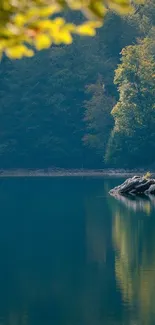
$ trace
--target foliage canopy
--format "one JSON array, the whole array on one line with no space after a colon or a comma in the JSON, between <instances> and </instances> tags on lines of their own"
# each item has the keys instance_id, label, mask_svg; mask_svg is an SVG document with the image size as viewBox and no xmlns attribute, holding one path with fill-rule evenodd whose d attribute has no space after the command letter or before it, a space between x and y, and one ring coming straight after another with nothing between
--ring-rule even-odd
<instances>
[{"instance_id":1,"label":"foliage canopy","mask_svg":"<svg viewBox=\"0 0 155 325\"><path fill-rule=\"evenodd\" d=\"M23 57L24 56L30 57L34 55L34 50L39 50L48 48L53 44L62 44L60 43L68 44L72 43L73 34L93 36L96 32L96 28L102 27L104 17L109 9L122 14L130 13L134 11L134 6L130 4L130 0L1 0L0 5L0 56L4 53L10 58L14 59ZM80 11L86 19L79 25L72 23L68 23L65 18L61 18L65 9L69 10Z\"/></svg>"},{"instance_id":2,"label":"foliage canopy","mask_svg":"<svg viewBox=\"0 0 155 325\"><path fill-rule=\"evenodd\" d=\"M115 121L115 125L110 138L107 153L107 159L115 161L118 163L124 156L124 162L132 164L138 163L138 165L145 164L145 165L150 164L153 160L155 146L154 145L154 140L155 134L154 130L155 122L155 106L154 102L155 94L155 53L154 55L155 42L154 37L150 36L140 41L139 44L126 47L122 51L122 56L121 63L118 67L115 73L115 78L114 80L118 87L119 95L119 100L112 110L112 114ZM154 35L154 28L151 29ZM128 160L130 156L131 161Z\"/></svg>"}]
</instances>

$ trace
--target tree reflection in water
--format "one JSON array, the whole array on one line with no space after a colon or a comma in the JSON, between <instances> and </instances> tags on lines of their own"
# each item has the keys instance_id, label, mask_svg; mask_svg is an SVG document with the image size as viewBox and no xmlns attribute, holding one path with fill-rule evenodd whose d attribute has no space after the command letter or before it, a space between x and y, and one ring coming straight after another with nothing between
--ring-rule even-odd
<instances>
[{"instance_id":1,"label":"tree reflection in water","mask_svg":"<svg viewBox=\"0 0 155 325\"><path fill-rule=\"evenodd\" d=\"M9 180L8 185L4 183L0 198L1 205L0 244L1 267L0 272L0 286L1 290L0 303L0 323L4 325L38 325L54 323L56 325L77 325L81 324L90 325L155 325L155 238L154 197L111 197L108 192L118 180L112 179L102 180L69 180L56 180L40 179L38 180Z\"/></svg>"},{"instance_id":2,"label":"tree reflection in water","mask_svg":"<svg viewBox=\"0 0 155 325\"><path fill-rule=\"evenodd\" d=\"M154 216L155 204L155 197L151 195L146 197L146 196L137 197L133 196L125 196L117 195L117 196L109 198L109 206L112 210L113 218L112 233L113 231L113 242L115 253L115 272L117 285L122 294L122 298L125 306L130 306L130 319L129 323L132 323L134 314L134 323L140 325L151 325L155 324L155 220Z\"/></svg>"},{"instance_id":3,"label":"tree reflection in water","mask_svg":"<svg viewBox=\"0 0 155 325\"><path fill-rule=\"evenodd\" d=\"M122 195L118 193L116 194L114 194L113 197L121 203L127 208L133 210L134 212L141 211L146 212L144 213L150 214L151 210L154 209L155 209L155 196L153 195L136 195L138 196L132 195Z\"/></svg>"}]
</instances>

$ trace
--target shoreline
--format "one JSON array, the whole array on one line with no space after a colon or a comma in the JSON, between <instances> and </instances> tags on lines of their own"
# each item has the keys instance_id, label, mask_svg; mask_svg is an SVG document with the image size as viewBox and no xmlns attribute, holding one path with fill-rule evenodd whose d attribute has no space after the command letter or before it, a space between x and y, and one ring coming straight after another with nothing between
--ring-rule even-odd
<instances>
[{"instance_id":1,"label":"shoreline","mask_svg":"<svg viewBox=\"0 0 155 325\"><path fill-rule=\"evenodd\" d=\"M0 170L0 178L5 177L128 177L136 175L143 175L147 172L144 170L135 170L115 169L102 169L98 170L92 169L93 170L77 169L38 169L34 170L28 169L15 169L13 170ZM152 172L152 176L155 176L155 172Z\"/></svg>"}]
</instances>

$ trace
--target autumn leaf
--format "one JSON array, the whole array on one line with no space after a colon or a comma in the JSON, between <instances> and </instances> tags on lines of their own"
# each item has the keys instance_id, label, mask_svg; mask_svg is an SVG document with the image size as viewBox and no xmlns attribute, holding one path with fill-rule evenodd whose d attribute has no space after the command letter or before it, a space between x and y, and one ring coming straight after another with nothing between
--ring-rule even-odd
<instances>
[{"instance_id":1,"label":"autumn leaf","mask_svg":"<svg viewBox=\"0 0 155 325\"><path fill-rule=\"evenodd\" d=\"M95 21L93 22L89 21L91 22L87 21L89 22L84 23L76 28L76 33L80 35L94 36L96 33L96 28L101 27L101 23L99 22L95 22Z\"/></svg>"},{"instance_id":2,"label":"autumn leaf","mask_svg":"<svg viewBox=\"0 0 155 325\"><path fill-rule=\"evenodd\" d=\"M103 25L103 20L108 10L116 11L122 14L131 13L133 9L129 0L69 0L65 1L55 0L0 0L0 33L1 37L0 42L0 51L2 56L3 52L11 58L20 58L23 56L31 56L34 51L29 49L29 45L38 50L49 48L52 43L57 44L71 44L73 40L72 34L76 34L84 36L94 36L96 33L96 29ZM73 23L69 23L62 17L56 17L52 15L58 14L65 10L65 9L81 11L87 20L79 25ZM143 0L134 0L138 2Z\"/></svg>"},{"instance_id":3,"label":"autumn leaf","mask_svg":"<svg viewBox=\"0 0 155 325\"><path fill-rule=\"evenodd\" d=\"M38 34L35 38L35 46L37 50L41 50L44 49L49 48L52 42L49 36L45 34Z\"/></svg>"},{"instance_id":4,"label":"autumn leaf","mask_svg":"<svg viewBox=\"0 0 155 325\"><path fill-rule=\"evenodd\" d=\"M24 56L30 57L33 56L34 53L33 50L27 48L26 46L22 45L16 45L18 46L14 46L7 49L6 52L7 56L12 59L19 59L23 57Z\"/></svg>"}]
</instances>

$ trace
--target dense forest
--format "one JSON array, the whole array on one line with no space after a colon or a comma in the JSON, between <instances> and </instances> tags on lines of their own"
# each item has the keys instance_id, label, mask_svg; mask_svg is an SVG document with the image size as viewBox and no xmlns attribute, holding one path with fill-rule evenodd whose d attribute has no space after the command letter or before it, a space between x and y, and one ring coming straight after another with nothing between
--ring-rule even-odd
<instances>
[{"instance_id":1,"label":"dense forest","mask_svg":"<svg viewBox=\"0 0 155 325\"><path fill-rule=\"evenodd\" d=\"M147 0L145 4L137 6L133 15L125 17L110 13L106 16L103 28L99 29L96 36L92 38L76 36L73 43L69 46L65 45L58 46L54 45L50 49L39 52L32 58L26 58L12 61L5 57L1 60L0 69L0 168L46 168L50 167L73 168L96 168L119 167L135 168L149 166L153 166L155 161L155 106L154 102L155 96L155 4L154 0ZM77 15L76 20L81 19Z\"/></svg>"}]
</instances>

